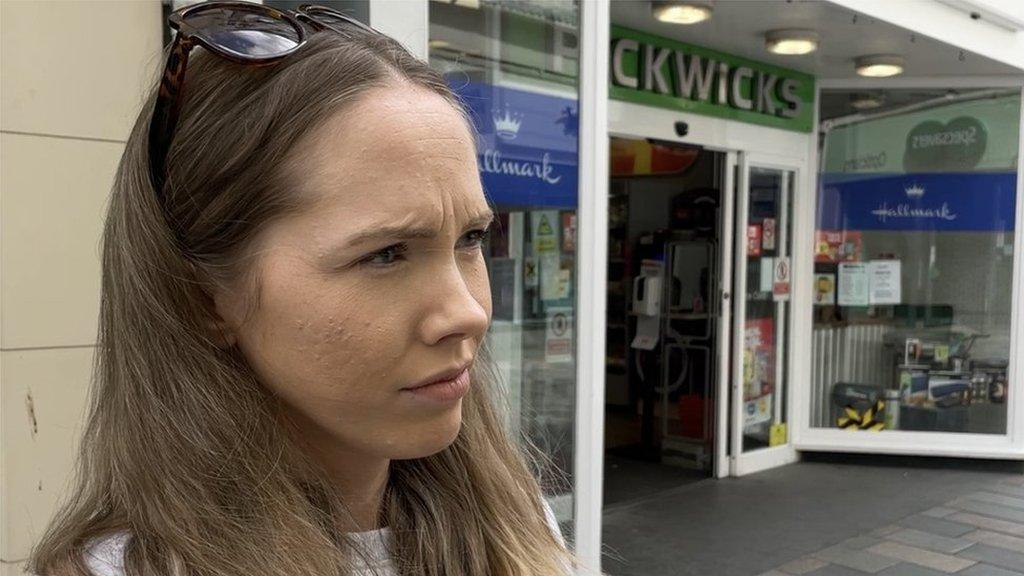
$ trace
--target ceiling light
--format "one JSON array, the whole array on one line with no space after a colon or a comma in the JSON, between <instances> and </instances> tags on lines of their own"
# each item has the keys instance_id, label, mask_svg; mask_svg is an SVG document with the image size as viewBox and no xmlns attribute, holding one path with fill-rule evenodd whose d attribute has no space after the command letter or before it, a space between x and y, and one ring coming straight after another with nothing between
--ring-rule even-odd
<instances>
[{"instance_id":1,"label":"ceiling light","mask_svg":"<svg viewBox=\"0 0 1024 576\"><path fill-rule=\"evenodd\" d=\"M444 40L440 39L430 39L427 46L431 49L442 49L450 47L450 43Z\"/></svg>"},{"instance_id":2,"label":"ceiling light","mask_svg":"<svg viewBox=\"0 0 1024 576\"><path fill-rule=\"evenodd\" d=\"M770 52L783 55L802 55L817 50L819 38L817 33L810 30L796 29L770 30L765 36L765 47Z\"/></svg>"},{"instance_id":3,"label":"ceiling light","mask_svg":"<svg viewBox=\"0 0 1024 576\"><path fill-rule=\"evenodd\" d=\"M856 110L868 110L880 107L883 103L883 98L879 95L874 95L864 93L866 94L857 94L852 97L849 104Z\"/></svg>"},{"instance_id":4,"label":"ceiling light","mask_svg":"<svg viewBox=\"0 0 1024 576\"><path fill-rule=\"evenodd\" d=\"M855 64L857 74L866 77L891 77L902 73L904 69L904 62L902 57L894 55L874 55L870 56L856 57Z\"/></svg>"},{"instance_id":5,"label":"ceiling light","mask_svg":"<svg viewBox=\"0 0 1024 576\"><path fill-rule=\"evenodd\" d=\"M653 16L661 22L686 25L695 24L710 19L712 14L712 6L705 2L652 0L651 4Z\"/></svg>"}]
</instances>

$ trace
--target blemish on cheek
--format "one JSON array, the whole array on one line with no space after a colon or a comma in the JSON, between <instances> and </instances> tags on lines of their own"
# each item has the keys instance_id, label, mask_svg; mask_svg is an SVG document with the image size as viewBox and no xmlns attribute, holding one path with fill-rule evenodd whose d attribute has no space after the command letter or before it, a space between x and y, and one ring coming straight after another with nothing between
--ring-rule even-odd
<instances>
[{"instance_id":1,"label":"blemish on cheek","mask_svg":"<svg viewBox=\"0 0 1024 576\"><path fill-rule=\"evenodd\" d=\"M30 429L32 438L35 439L38 432L38 425L34 408L34 402L30 389L26 396L26 407L31 427Z\"/></svg>"}]
</instances>

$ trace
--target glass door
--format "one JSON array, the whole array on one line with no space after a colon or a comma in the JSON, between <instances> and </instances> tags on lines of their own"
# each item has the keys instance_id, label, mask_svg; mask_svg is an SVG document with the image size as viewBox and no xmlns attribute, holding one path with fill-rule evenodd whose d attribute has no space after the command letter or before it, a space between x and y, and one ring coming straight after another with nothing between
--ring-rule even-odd
<instances>
[{"instance_id":1,"label":"glass door","mask_svg":"<svg viewBox=\"0 0 1024 576\"><path fill-rule=\"evenodd\" d=\"M738 476L789 463L797 458L790 441L789 424L790 392L790 337L792 322L790 295L792 286L792 232L794 193L798 172L796 166L746 154L740 154L735 219L733 306L731 455L731 474Z\"/></svg>"}]
</instances>

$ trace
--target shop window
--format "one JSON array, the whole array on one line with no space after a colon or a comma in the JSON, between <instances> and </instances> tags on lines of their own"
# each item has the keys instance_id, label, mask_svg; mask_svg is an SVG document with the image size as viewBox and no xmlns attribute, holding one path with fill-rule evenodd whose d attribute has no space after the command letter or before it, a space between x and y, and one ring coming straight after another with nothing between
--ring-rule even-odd
<instances>
[{"instance_id":1,"label":"shop window","mask_svg":"<svg viewBox=\"0 0 1024 576\"><path fill-rule=\"evenodd\" d=\"M1021 98L1019 90L978 90L962 91L943 90L823 91L821 101L822 130L814 244L812 379L811 427L874 431L918 431L1006 435L1008 401L1020 388L1006 378L1011 348L1012 286Z\"/></svg>"},{"instance_id":2,"label":"shop window","mask_svg":"<svg viewBox=\"0 0 1024 576\"><path fill-rule=\"evenodd\" d=\"M490 273L494 313L488 344L507 396L507 419L512 432L543 453L539 470L544 490L566 534L571 538L576 377L576 275L578 180L578 3L487 0L461 0L453 2L430 2L430 61L465 103L477 134L478 160L484 190L499 219L485 252Z\"/></svg>"}]
</instances>

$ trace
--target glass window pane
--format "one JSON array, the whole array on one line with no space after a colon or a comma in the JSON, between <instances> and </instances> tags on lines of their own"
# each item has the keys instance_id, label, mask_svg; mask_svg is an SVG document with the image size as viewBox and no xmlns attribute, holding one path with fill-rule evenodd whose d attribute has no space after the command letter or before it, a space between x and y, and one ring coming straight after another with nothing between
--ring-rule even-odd
<instances>
[{"instance_id":1,"label":"glass window pane","mask_svg":"<svg viewBox=\"0 0 1024 576\"><path fill-rule=\"evenodd\" d=\"M1019 90L928 91L892 90L869 93L825 92L822 96L822 162L816 214L811 426L833 428L1006 434L1010 332L1020 96Z\"/></svg>"},{"instance_id":2,"label":"glass window pane","mask_svg":"<svg viewBox=\"0 0 1024 576\"><path fill-rule=\"evenodd\" d=\"M514 2L483 0L470 2L430 3L430 64L441 72L465 102L478 135L478 158L483 186L500 221L486 250L491 278L494 310L489 345L511 404L508 418L513 432L545 453L540 472L545 492L567 537L571 538L576 371L575 319L576 303L576 256L578 188L578 3L574 1Z\"/></svg>"},{"instance_id":3,"label":"glass window pane","mask_svg":"<svg viewBox=\"0 0 1024 576\"><path fill-rule=\"evenodd\" d=\"M792 269L790 258L792 239L792 208L794 172L753 166L749 173L748 211L745 225L747 258L743 360L744 422L742 443L744 452L786 443L788 368L786 345L789 339L789 297Z\"/></svg>"}]
</instances>

